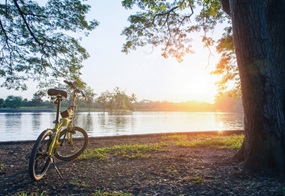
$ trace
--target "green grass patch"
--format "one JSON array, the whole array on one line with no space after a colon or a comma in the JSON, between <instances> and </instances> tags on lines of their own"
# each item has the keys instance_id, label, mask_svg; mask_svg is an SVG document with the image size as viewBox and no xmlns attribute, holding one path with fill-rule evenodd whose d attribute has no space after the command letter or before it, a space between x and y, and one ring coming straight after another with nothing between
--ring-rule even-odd
<instances>
[{"instance_id":1,"label":"green grass patch","mask_svg":"<svg viewBox=\"0 0 285 196\"><path fill-rule=\"evenodd\" d=\"M128 193L116 192L118 191L111 192L103 191L105 192L101 191L97 191L94 193L90 195L93 196L130 196L133 194Z\"/></svg>"},{"instance_id":2,"label":"green grass patch","mask_svg":"<svg viewBox=\"0 0 285 196\"><path fill-rule=\"evenodd\" d=\"M85 187L85 188L89 186L83 182L82 182L79 180L73 180L69 182L70 184L76 186L81 187Z\"/></svg>"},{"instance_id":3,"label":"green grass patch","mask_svg":"<svg viewBox=\"0 0 285 196\"><path fill-rule=\"evenodd\" d=\"M181 147L211 147L218 148L239 149L242 144L244 136L242 135L229 135L225 136L221 135L201 134L194 136L189 135L189 136L181 134L171 134L173 135L162 136L162 139L160 143L150 144L125 144L99 148L86 150L78 159L87 159L96 158L102 160L107 160L111 157L119 157L131 159L148 158L150 157L150 152L165 151L167 146L175 145Z\"/></svg>"},{"instance_id":4,"label":"green grass patch","mask_svg":"<svg viewBox=\"0 0 285 196\"><path fill-rule=\"evenodd\" d=\"M222 148L235 149L239 149L241 146L243 141L244 135L226 135L228 136L218 135L200 134L196 136L191 138L186 135L177 135L176 134L165 137L164 136L164 140L168 140L172 142L175 145L181 147L209 147Z\"/></svg>"},{"instance_id":5,"label":"green grass patch","mask_svg":"<svg viewBox=\"0 0 285 196\"><path fill-rule=\"evenodd\" d=\"M106 147L89 150L85 151L79 158L80 159L86 159L97 158L101 160L107 160L109 157L114 156L126 158L130 159L143 158L148 158L150 155L147 153L157 151L162 151L163 149L163 143L158 143L156 144L133 144L115 145L110 147Z\"/></svg>"},{"instance_id":6,"label":"green grass patch","mask_svg":"<svg viewBox=\"0 0 285 196\"><path fill-rule=\"evenodd\" d=\"M26 193L19 192L14 195L15 196L28 196L28 194Z\"/></svg>"},{"instance_id":7,"label":"green grass patch","mask_svg":"<svg viewBox=\"0 0 285 196\"><path fill-rule=\"evenodd\" d=\"M6 167L5 164L1 163L0 166L0 172L2 172L5 168Z\"/></svg>"},{"instance_id":8,"label":"green grass patch","mask_svg":"<svg viewBox=\"0 0 285 196\"><path fill-rule=\"evenodd\" d=\"M43 192L39 194L34 192L28 194L28 193L23 192L19 192L13 195L16 196L47 196L48 194L47 195L45 191L43 191Z\"/></svg>"}]
</instances>

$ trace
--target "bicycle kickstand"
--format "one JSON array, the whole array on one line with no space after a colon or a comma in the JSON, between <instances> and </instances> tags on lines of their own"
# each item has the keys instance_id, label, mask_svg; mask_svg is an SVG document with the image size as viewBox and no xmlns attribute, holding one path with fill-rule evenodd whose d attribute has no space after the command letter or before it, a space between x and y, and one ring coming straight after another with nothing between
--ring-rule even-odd
<instances>
[{"instance_id":1,"label":"bicycle kickstand","mask_svg":"<svg viewBox=\"0 0 285 196\"><path fill-rule=\"evenodd\" d=\"M55 168L61 179L64 179L60 171L59 172L59 168L56 166L55 161L53 157L50 157L51 161Z\"/></svg>"}]
</instances>

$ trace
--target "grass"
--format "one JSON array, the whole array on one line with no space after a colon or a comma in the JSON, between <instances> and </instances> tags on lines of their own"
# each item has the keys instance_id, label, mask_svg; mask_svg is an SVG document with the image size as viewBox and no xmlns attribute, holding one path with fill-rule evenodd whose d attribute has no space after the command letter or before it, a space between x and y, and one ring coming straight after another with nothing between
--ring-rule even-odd
<instances>
[{"instance_id":1,"label":"grass","mask_svg":"<svg viewBox=\"0 0 285 196\"><path fill-rule=\"evenodd\" d=\"M15 196L44 196L49 195L45 193L47 192L43 191L43 192L39 194L35 193L31 193L27 194L29 193L19 192L14 195Z\"/></svg>"},{"instance_id":2,"label":"grass","mask_svg":"<svg viewBox=\"0 0 285 196\"><path fill-rule=\"evenodd\" d=\"M211 147L216 148L239 149L241 146L243 141L244 135L231 135L225 136L221 135L199 134L195 136L190 136L182 134L170 134L172 135L162 136L162 140L158 143L150 144L132 144L114 145L114 146L98 148L94 149L90 149L84 152L78 159L89 159L96 158L105 161L112 157L118 157L130 159L144 159L150 157L150 152L157 152L166 151L165 147L173 145L180 147Z\"/></svg>"},{"instance_id":3,"label":"grass","mask_svg":"<svg viewBox=\"0 0 285 196\"><path fill-rule=\"evenodd\" d=\"M88 187L88 185L80 180L78 179L74 180L73 180L69 182L70 184L75 186L82 187L86 187L84 188Z\"/></svg>"},{"instance_id":4,"label":"grass","mask_svg":"<svg viewBox=\"0 0 285 196\"><path fill-rule=\"evenodd\" d=\"M243 140L244 136L242 135L230 135L228 136L218 135L200 134L192 138L190 138L186 135L174 134L175 135L166 136L165 135L164 140L169 141L167 142L172 141L173 144L180 147L206 147L223 148L234 149L238 149L241 147Z\"/></svg>"},{"instance_id":5,"label":"grass","mask_svg":"<svg viewBox=\"0 0 285 196\"><path fill-rule=\"evenodd\" d=\"M192 176L194 177L190 176L185 176L187 177L182 178L182 181L186 182L190 182L194 184L200 184L204 182L204 181L203 177L199 176Z\"/></svg>"},{"instance_id":6,"label":"grass","mask_svg":"<svg viewBox=\"0 0 285 196\"><path fill-rule=\"evenodd\" d=\"M124 193L113 191L115 192L107 192L97 191L90 196L130 196L133 194L128 193Z\"/></svg>"},{"instance_id":7,"label":"grass","mask_svg":"<svg viewBox=\"0 0 285 196\"><path fill-rule=\"evenodd\" d=\"M155 144L148 144L150 145L144 144L131 144L133 145L128 144L120 145L116 145L109 147L104 147L85 151L79 158L80 159L84 159L97 158L101 160L107 160L110 156L114 156L126 158L130 159L143 158L147 158L150 156L148 152L158 151L162 151L163 145L163 143L159 143Z\"/></svg>"},{"instance_id":8,"label":"grass","mask_svg":"<svg viewBox=\"0 0 285 196\"><path fill-rule=\"evenodd\" d=\"M5 168L6 167L5 164L1 163L0 166L0 172L2 172Z\"/></svg>"}]
</instances>

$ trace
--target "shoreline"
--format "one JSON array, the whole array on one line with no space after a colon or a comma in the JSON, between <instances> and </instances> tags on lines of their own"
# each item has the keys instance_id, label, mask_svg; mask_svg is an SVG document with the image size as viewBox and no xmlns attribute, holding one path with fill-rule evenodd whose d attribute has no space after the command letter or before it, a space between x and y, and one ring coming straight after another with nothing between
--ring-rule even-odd
<instances>
[{"instance_id":1,"label":"shoreline","mask_svg":"<svg viewBox=\"0 0 285 196\"><path fill-rule=\"evenodd\" d=\"M196 110L176 110L172 109L168 110L156 109L136 109L132 111L126 110L128 111L112 111L100 109L91 109L91 110L88 108L79 108L75 111L80 112L105 112L109 113L132 112L190 112L197 113L206 112L213 113L211 112L220 113L242 113L244 112L232 111L227 111L201 110L202 111ZM30 107L28 108L22 108L14 109L10 108L6 109L0 108L0 113L17 113L40 112L55 112L56 110L56 108L36 108ZM62 107L63 111L65 107Z\"/></svg>"},{"instance_id":2,"label":"shoreline","mask_svg":"<svg viewBox=\"0 0 285 196\"><path fill-rule=\"evenodd\" d=\"M87 139L91 140L95 140L93 139L100 140L110 140L119 139L136 138L140 138L155 137L165 135L176 135L174 134L183 135L192 135L194 136L200 134L222 135L227 136L225 135L239 134L243 134L244 132L244 130L210 130L206 131L199 131L179 132L174 132L156 133L136 134L128 135L124 135L104 136L90 137ZM33 143L36 141L34 140L17 140L13 141L0 141L0 145L4 145L23 144Z\"/></svg>"}]
</instances>

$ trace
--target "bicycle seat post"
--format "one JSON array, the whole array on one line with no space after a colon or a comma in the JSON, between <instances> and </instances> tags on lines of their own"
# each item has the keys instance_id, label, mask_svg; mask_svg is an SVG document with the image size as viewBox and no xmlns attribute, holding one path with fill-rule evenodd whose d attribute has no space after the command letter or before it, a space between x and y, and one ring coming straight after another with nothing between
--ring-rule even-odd
<instances>
[{"instance_id":1,"label":"bicycle seat post","mask_svg":"<svg viewBox=\"0 0 285 196\"><path fill-rule=\"evenodd\" d=\"M59 119L60 109L62 98L61 96L57 96L55 103L56 105L57 103L57 107L56 118L55 123L56 125L59 124Z\"/></svg>"}]
</instances>

